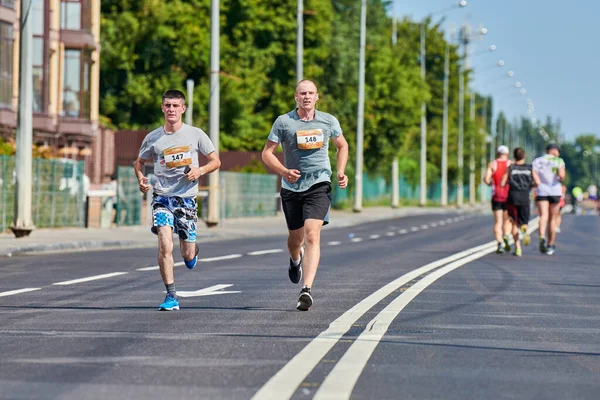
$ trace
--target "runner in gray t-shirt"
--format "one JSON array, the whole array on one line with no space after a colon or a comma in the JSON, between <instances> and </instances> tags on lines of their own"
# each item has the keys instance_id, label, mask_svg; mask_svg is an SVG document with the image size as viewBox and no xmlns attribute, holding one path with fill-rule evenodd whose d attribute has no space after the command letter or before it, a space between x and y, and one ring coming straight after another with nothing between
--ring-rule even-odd
<instances>
[{"instance_id":1,"label":"runner in gray t-shirt","mask_svg":"<svg viewBox=\"0 0 600 400\"><path fill-rule=\"evenodd\" d=\"M291 256L288 271L291 282L298 283L303 277L303 285L296 308L306 312L313 303L311 289L319 263L320 253L320 232L323 225L328 223L328 214L331 202L331 177L332 173L327 146L331 138L337 149L337 178L340 189L346 188L348 181L345 171L348 155L348 145L344 137L338 120L330 114L315 110L315 105L319 97L315 83L309 80L303 80L298 83L294 96L299 108L277 118L273 125L262 153L262 158L267 167L282 176L281 200L289 232L288 247ZM274 155L280 143L284 153L284 165Z\"/></svg>"},{"instance_id":2,"label":"runner in gray t-shirt","mask_svg":"<svg viewBox=\"0 0 600 400\"><path fill-rule=\"evenodd\" d=\"M220 161L213 144L205 133L200 129L183 123L181 118L186 109L184 94L177 90L168 90L162 97L162 110L165 117L165 124L149 133L143 141L134 167L139 183L140 191L147 193L151 186L143 172L145 161L149 159L153 160L156 179L152 203L153 221L152 230L158 237L159 251L158 260L161 276L167 290L166 300L159 306L159 310L179 310L179 304L176 294L173 270L174 264L172 252L173 248L173 233L177 233L180 239L181 254L187 267L192 270L197 263L198 247L196 243L196 233L197 211L196 196L198 192L198 178L219 168ZM208 163L200 167L199 152L208 158Z\"/></svg>"}]
</instances>

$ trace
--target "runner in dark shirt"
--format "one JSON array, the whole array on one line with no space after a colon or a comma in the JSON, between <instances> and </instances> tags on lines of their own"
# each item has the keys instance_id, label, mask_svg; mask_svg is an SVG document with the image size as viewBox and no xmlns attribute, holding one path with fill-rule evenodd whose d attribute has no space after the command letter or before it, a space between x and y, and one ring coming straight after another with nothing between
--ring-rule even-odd
<instances>
[{"instance_id":1,"label":"runner in dark shirt","mask_svg":"<svg viewBox=\"0 0 600 400\"><path fill-rule=\"evenodd\" d=\"M529 245L530 241L530 237L527 231L530 217L530 190L534 185L538 185L540 181L538 175L532 168L531 164L525 164L526 153L524 149L519 147L514 150L514 154L515 162L507 168L501 182L501 186L509 185L509 189L507 201L507 210L512 222L512 232L515 244L515 250L514 255L519 257L522 256L521 242L520 240L522 235L524 245Z\"/></svg>"}]
</instances>

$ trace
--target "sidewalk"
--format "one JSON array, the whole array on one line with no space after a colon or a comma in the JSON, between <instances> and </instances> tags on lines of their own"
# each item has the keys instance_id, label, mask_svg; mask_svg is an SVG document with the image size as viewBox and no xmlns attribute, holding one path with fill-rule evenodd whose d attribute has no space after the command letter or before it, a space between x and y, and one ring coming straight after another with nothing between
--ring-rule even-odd
<instances>
[{"instance_id":1,"label":"sidewalk","mask_svg":"<svg viewBox=\"0 0 600 400\"><path fill-rule=\"evenodd\" d=\"M65 228L43 229L34 230L29 237L17 238L9 231L0 234L0 257L4 257L51 252L85 251L106 249L156 247L157 243L156 236L151 233L149 226L139 226L104 228ZM280 212L278 216L242 218L222 220L217 227L209 228L200 220L198 224L197 233L199 242L219 240L287 234L284 216ZM480 206L472 207L467 206L460 210L453 207L444 208L438 207L425 208L415 207L405 207L394 209L387 207L378 207L366 208L360 213L332 210L330 216L331 224L323 229L328 229L358 225L362 223L408 216L455 212L466 213L482 211Z\"/></svg>"}]
</instances>

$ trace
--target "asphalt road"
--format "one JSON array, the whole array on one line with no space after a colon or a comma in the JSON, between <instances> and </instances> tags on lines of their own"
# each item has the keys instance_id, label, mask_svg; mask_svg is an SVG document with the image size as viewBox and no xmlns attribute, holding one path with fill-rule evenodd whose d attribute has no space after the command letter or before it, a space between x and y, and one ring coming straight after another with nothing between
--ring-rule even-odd
<instances>
[{"instance_id":1,"label":"asphalt road","mask_svg":"<svg viewBox=\"0 0 600 400\"><path fill-rule=\"evenodd\" d=\"M565 216L555 256L540 255L535 246L526 247L523 258L493 253L490 215L424 215L323 231L321 264L313 291L315 303L309 313L294 310L300 286L288 282L284 236L201 243L199 266L191 272L179 265L175 272L181 307L179 312L157 312L165 291L156 268L156 250L145 249L45 255L0 259L0 399L153 399L176 398L221 399L355 399L597 399L600 388L600 316L599 219L591 216Z\"/></svg>"}]
</instances>

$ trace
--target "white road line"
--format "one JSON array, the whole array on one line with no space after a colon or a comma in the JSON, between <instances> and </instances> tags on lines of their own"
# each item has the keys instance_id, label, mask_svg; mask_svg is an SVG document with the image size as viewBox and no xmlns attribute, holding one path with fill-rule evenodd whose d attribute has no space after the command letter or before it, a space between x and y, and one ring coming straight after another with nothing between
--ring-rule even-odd
<instances>
[{"instance_id":1,"label":"white road line","mask_svg":"<svg viewBox=\"0 0 600 400\"><path fill-rule=\"evenodd\" d=\"M262 255L267 254L280 253L284 251L281 249L271 249L269 250L262 250L249 252L246 254L251 256L255 255Z\"/></svg>"},{"instance_id":2,"label":"white road line","mask_svg":"<svg viewBox=\"0 0 600 400\"><path fill-rule=\"evenodd\" d=\"M259 390L252 398L253 400L280 399L289 399L295 392L297 388L320 361L351 327L357 320L388 295L410 281L424 273L482 250L486 248L495 249L496 242L492 241L482 245L463 251L416 269L400 277L384 286L361 301L332 322L326 330L322 332L305 347L280 370L264 385Z\"/></svg>"},{"instance_id":3,"label":"white road line","mask_svg":"<svg viewBox=\"0 0 600 400\"><path fill-rule=\"evenodd\" d=\"M417 227L411 227L410 230L411 232L415 232L419 230L419 228Z\"/></svg>"},{"instance_id":4,"label":"white road line","mask_svg":"<svg viewBox=\"0 0 600 400\"><path fill-rule=\"evenodd\" d=\"M372 236L371 234L369 238L372 239L376 239L380 238L380 235L374 234Z\"/></svg>"},{"instance_id":5,"label":"white road line","mask_svg":"<svg viewBox=\"0 0 600 400\"><path fill-rule=\"evenodd\" d=\"M408 232L408 230L404 229L402 229L398 231L400 235L401 234L407 234Z\"/></svg>"},{"instance_id":6,"label":"white road line","mask_svg":"<svg viewBox=\"0 0 600 400\"><path fill-rule=\"evenodd\" d=\"M387 231L386 236L391 237L391 236L395 236L395 232L390 232L392 231L388 232Z\"/></svg>"},{"instance_id":7,"label":"white road line","mask_svg":"<svg viewBox=\"0 0 600 400\"><path fill-rule=\"evenodd\" d=\"M426 230L427 229L430 227L427 225L422 225L421 228L422 229Z\"/></svg>"},{"instance_id":8,"label":"white road line","mask_svg":"<svg viewBox=\"0 0 600 400\"><path fill-rule=\"evenodd\" d=\"M70 285L80 283L97 280L128 274L128 272L113 272L115 273L111 273L93 276L66 281L59 282L55 283L52 284L54 285Z\"/></svg>"},{"instance_id":9,"label":"white road line","mask_svg":"<svg viewBox=\"0 0 600 400\"><path fill-rule=\"evenodd\" d=\"M438 226L438 224L436 223L431 223L431 227L434 228Z\"/></svg>"},{"instance_id":10,"label":"white road line","mask_svg":"<svg viewBox=\"0 0 600 400\"><path fill-rule=\"evenodd\" d=\"M482 250L433 272L417 282L395 299L387 306L371 321L338 362L321 385L312 400L335 399L346 399L350 398L352 391L368 360L388 329L390 325L402 310L407 305L426 288L442 276L470 262L494 251L493 245Z\"/></svg>"},{"instance_id":11,"label":"white road line","mask_svg":"<svg viewBox=\"0 0 600 400\"><path fill-rule=\"evenodd\" d=\"M353 238L352 237L351 242L357 243L355 242L361 242L363 239L359 237L355 237L357 238Z\"/></svg>"},{"instance_id":12,"label":"white road line","mask_svg":"<svg viewBox=\"0 0 600 400\"><path fill-rule=\"evenodd\" d=\"M328 245L331 246L336 246L341 244L341 242L339 241L332 241L328 242Z\"/></svg>"},{"instance_id":13,"label":"white road line","mask_svg":"<svg viewBox=\"0 0 600 400\"><path fill-rule=\"evenodd\" d=\"M447 223L446 222L442 220L443 221L439 221L439 225L442 226L443 226Z\"/></svg>"},{"instance_id":14,"label":"white road line","mask_svg":"<svg viewBox=\"0 0 600 400\"><path fill-rule=\"evenodd\" d=\"M402 310L419 294L438 279L450 272L475 260L493 252L495 248L493 241L489 243L463 252L472 251L464 257L452 262L424 277L402 293L387 306L371 321L338 362L320 386L313 399L320 400L333 398L338 399L345 399L350 398L353 389L371 355L387 331L390 325ZM528 231L531 233L537 229L537 219L534 219Z\"/></svg>"},{"instance_id":15,"label":"white road line","mask_svg":"<svg viewBox=\"0 0 600 400\"><path fill-rule=\"evenodd\" d=\"M23 288L25 289L20 289L3 292L0 292L0 297L3 297L17 294L41 290L41 288Z\"/></svg>"},{"instance_id":16,"label":"white road line","mask_svg":"<svg viewBox=\"0 0 600 400\"><path fill-rule=\"evenodd\" d=\"M216 261L233 259L242 257L242 255L240 254L233 254L229 255L221 256L209 258L198 259L198 262L209 262Z\"/></svg>"},{"instance_id":17,"label":"white road line","mask_svg":"<svg viewBox=\"0 0 600 400\"><path fill-rule=\"evenodd\" d=\"M152 266L150 267L145 267L136 269L136 271L148 271L159 270L159 266ZM184 261L180 262L174 263L174 267L184 265Z\"/></svg>"}]
</instances>

